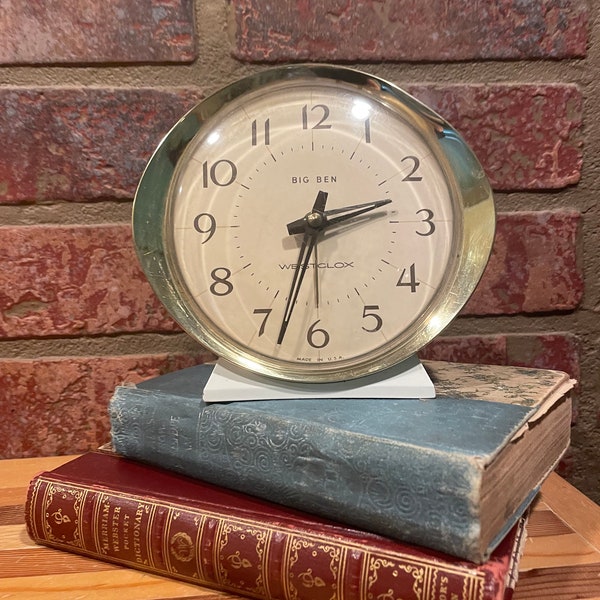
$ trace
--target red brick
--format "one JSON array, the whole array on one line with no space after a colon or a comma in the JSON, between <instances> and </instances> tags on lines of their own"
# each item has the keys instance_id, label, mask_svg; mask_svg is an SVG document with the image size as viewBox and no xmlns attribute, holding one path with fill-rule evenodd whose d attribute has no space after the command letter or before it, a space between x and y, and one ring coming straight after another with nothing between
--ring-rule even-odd
<instances>
[{"instance_id":1,"label":"red brick","mask_svg":"<svg viewBox=\"0 0 600 600\"><path fill-rule=\"evenodd\" d=\"M179 117L200 99L201 93L195 89L164 90L149 88L132 89L72 88L0 88L0 133L3 139L4 159L0 164L0 203L34 202L51 200L88 201L103 198L131 198L146 162L154 148ZM582 99L580 89L571 85L462 85L436 86L414 85L407 88L445 116L461 131L478 154L496 189L555 188L574 183L579 179L581 166L581 125Z\"/></svg>"},{"instance_id":2,"label":"red brick","mask_svg":"<svg viewBox=\"0 0 600 600\"><path fill-rule=\"evenodd\" d=\"M34 226L11 228L0 228L0 262L5 266L0 272L0 336L8 338L60 335L66 336L104 334L139 331L173 331L177 328L154 295L139 266L133 247L129 224L95 226Z\"/></svg>"},{"instance_id":3,"label":"red brick","mask_svg":"<svg viewBox=\"0 0 600 600\"><path fill-rule=\"evenodd\" d=\"M492 84L488 85L407 86L407 90L446 118L464 137L480 160L495 190L544 189L560 188L579 182L582 164L582 148L583 96L579 87L567 84L529 85Z\"/></svg>"},{"instance_id":4,"label":"red brick","mask_svg":"<svg viewBox=\"0 0 600 600\"><path fill-rule=\"evenodd\" d=\"M490 364L503 365L507 364L507 354L506 350L507 340L505 335L472 335L468 336L438 336L418 353L422 359L445 361L475 364Z\"/></svg>"},{"instance_id":5,"label":"red brick","mask_svg":"<svg viewBox=\"0 0 600 600\"><path fill-rule=\"evenodd\" d=\"M573 446L570 446L560 460L556 468L556 473L563 478L569 478L574 475L575 471L576 456L574 451Z\"/></svg>"},{"instance_id":6,"label":"red brick","mask_svg":"<svg viewBox=\"0 0 600 600\"><path fill-rule=\"evenodd\" d=\"M9 458L76 453L96 448L109 440L109 422L107 406L116 386L127 382L136 383L144 379L203 362L206 357L202 355L177 355L158 354L150 355L110 356L22 359L0 359L0 413L3 417L0 421L0 458Z\"/></svg>"},{"instance_id":7,"label":"red brick","mask_svg":"<svg viewBox=\"0 0 600 600\"><path fill-rule=\"evenodd\" d=\"M485 335L451 336L439 336L420 352L421 358L468 363L506 365L558 370L566 372L576 380L580 380L580 342L576 336L567 332L549 332L545 333L511 334L506 333Z\"/></svg>"},{"instance_id":8,"label":"red brick","mask_svg":"<svg viewBox=\"0 0 600 600\"><path fill-rule=\"evenodd\" d=\"M131 198L147 160L164 135L180 117L201 98L198 89L182 89L172 90L119 88L53 88L0 88L0 130L3 146L3 159L0 163L0 202L9 203L54 200L84 201L105 198Z\"/></svg>"},{"instance_id":9,"label":"red brick","mask_svg":"<svg viewBox=\"0 0 600 600\"><path fill-rule=\"evenodd\" d=\"M70 0L35 2L23 2L19 0L3 0L0 24L0 64L115 63L160 62L189 62L197 57L193 0L147 0L141 3L130 0Z\"/></svg>"},{"instance_id":10,"label":"red brick","mask_svg":"<svg viewBox=\"0 0 600 600\"><path fill-rule=\"evenodd\" d=\"M0 228L0 260L4 266L0 273L0 337L9 338L106 334L143 331L176 331L177 327L154 295L140 268L134 251L129 224L94 226L29 226ZM583 292L583 278L577 265L576 244L580 215L572 211L536 212L500 214L493 253L483 278L462 314L507 314L567 310L577 307Z\"/></svg>"},{"instance_id":11,"label":"red brick","mask_svg":"<svg viewBox=\"0 0 600 600\"><path fill-rule=\"evenodd\" d=\"M530 367L562 370L578 381L581 379L580 362L580 341L575 335L565 332L559 332L536 335L517 335L507 336L507 364Z\"/></svg>"},{"instance_id":12,"label":"red brick","mask_svg":"<svg viewBox=\"0 0 600 600\"><path fill-rule=\"evenodd\" d=\"M584 286L583 273L578 262L577 245L581 214L575 211L567 210L503 213L498 215L496 234L492 254L483 276L475 292L463 310L463 314L473 315L531 313L571 310L578 306L582 298Z\"/></svg>"},{"instance_id":13,"label":"red brick","mask_svg":"<svg viewBox=\"0 0 600 600\"><path fill-rule=\"evenodd\" d=\"M580 57L586 54L588 11L585 0L486 0L483 6L470 0L431 0L424 2L409 0L359 0L352 2L338 0L273 2L269 0L231 0L232 19L235 25L232 43L234 55L241 60L252 61L318 60L325 61L449 61L479 59L515 59Z\"/></svg>"}]
</instances>

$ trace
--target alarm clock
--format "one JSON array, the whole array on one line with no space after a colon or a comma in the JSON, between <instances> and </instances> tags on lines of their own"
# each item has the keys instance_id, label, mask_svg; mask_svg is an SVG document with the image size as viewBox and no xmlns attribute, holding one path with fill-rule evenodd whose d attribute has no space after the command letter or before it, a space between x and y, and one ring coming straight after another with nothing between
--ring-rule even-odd
<instances>
[{"instance_id":1,"label":"alarm clock","mask_svg":"<svg viewBox=\"0 0 600 600\"><path fill-rule=\"evenodd\" d=\"M419 351L451 322L473 293L487 263L494 238L495 214L491 187L480 163L457 131L438 114L395 85L373 75L345 67L313 64L270 68L236 81L203 100L176 123L154 152L140 180L133 206L133 233L137 254L151 286L172 316L188 334L217 355L249 372L285 381L315 383L351 380L388 369Z\"/></svg>"}]
</instances>

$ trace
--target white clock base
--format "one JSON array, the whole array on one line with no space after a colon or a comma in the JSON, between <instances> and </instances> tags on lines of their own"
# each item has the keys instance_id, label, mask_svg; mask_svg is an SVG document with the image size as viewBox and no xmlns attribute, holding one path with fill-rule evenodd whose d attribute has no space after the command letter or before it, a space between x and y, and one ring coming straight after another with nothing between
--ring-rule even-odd
<instances>
[{"instance_id":1,"label":"white clock base","mask_svg":"<svg viewBox=\"0 0 600 600\"><path fill-rule=\"evenodd\" d=\"M435 388L425 369L415 354L396 366L383 372L350 381L333 383L309 384L280 381L247 372L223 360L219 359L211 376L204 389L203 400L208 403L218 402L255 400L313 398L375 398L388 399L411 398L435 398Z\"/></svg>"}]
</instances>

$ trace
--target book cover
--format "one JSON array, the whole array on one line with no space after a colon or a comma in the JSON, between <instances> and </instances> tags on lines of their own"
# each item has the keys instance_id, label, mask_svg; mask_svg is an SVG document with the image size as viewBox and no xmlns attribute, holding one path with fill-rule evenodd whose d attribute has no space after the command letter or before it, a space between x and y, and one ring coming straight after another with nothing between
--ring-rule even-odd
<instances>
[{"instance_id":1,"label":"book cover","mask_svg":"<svg viewBox=\"0 0 600 600\"><path fill-rule=\"evenodd\" d=\"M569 444L571 411L567 393L574 383L565 373L525 368L424 362L438 392L435 399L315 399L252 401L206 404L201 399L203 387L213 367L204 364L130 386L117 387L110 405L112 441L119 454L331 519L342 520L349 525L481 563L520 517Z\"/></svg>"},{"instance_id":2,"label":"book cover","mask_svg":"<svg viewBox=\"0 0 600 600\"><path fill-rule=\"evenodd\" d=\"M29 484L25 513L27 532L36 543L222 590L272 600L358 600L402 598L406 600L502 600L512 587L524 537L524 519L514 527L485 564L477 565L345 526L253 497L110 454L96 452L83 455L53 470L37 475Z\"/></svg>"}]
</instances>

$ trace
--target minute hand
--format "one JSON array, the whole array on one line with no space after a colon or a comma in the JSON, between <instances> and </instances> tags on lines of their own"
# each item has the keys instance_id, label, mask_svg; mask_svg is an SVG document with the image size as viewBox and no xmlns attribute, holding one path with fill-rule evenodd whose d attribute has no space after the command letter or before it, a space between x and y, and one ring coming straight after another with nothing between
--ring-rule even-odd
<instances>
[{"instance_id":1,"label":"minute hand","mask_svg":"<svg viewBox=\"0 0 600 600\"><path fill-rule=\"evenodd\" d=\"M390 203L392 199L386 199L335 209L326 210L322 213L323 221L320 228L322 230L355 217L373 210L379 207ZM299 219L286 224L289 235L304 232L305 228L305 219ZM337 215L332 218L332 215Z\"/></svg>"}]
</instances>

